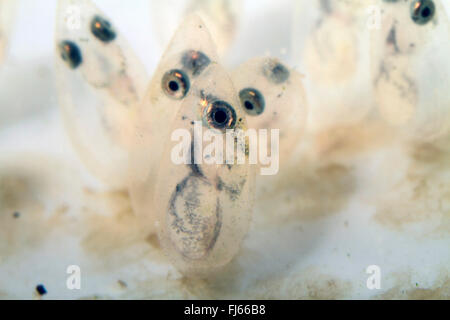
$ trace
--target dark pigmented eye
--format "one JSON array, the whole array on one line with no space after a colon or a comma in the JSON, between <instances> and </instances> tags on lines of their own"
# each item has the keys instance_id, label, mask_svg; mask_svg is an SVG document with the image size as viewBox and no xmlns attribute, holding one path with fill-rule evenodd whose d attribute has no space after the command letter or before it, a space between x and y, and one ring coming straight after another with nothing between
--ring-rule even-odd
<instances>
[{"instance_id":1,"label":"dark pigmented eye","mask_svg":"<svg viewBox=\"0 0 450 320\"><path fill-rule=\"evenodd\" d=\"M209 104L205 110L205 114L206 120L210 127L221 130L234 129L236 124L236 113L234 109L231 105L224 101L215 101Z\"/></svg>"},{"instance_id":2,"label":"dark pigmented eye","mask_svg":"<svg viewBox=\"0 0 450 320\"><path fill-rule=\"evenodd\" d=\"M258 90L252 88L248 88L241 90L240 94L239 94L242 106L247 113L252 116L257 116L263 113L265 109L265 100L262 94Z\"/></svg>"},{"instance_id":3,"label":"dark pigmented eye","mask_svg":"<svg viewBox=\"0 0 450 320\"><path fill-rule=\"evenodd\" d=\"M183 71L179 70L171 70L165 74L162 80L162 88L166 95L173 99L180 100L184 98L189 91L190 86L190 82L188 77Z\"/></svg>"},{"instance_id":4,"label":"dark pigmented eye","mask_svg":"<svg viewBox=\"0 0 450 320\"><path fill-rule=\"evenodd\" d=\"M71 41L62 41L58 46L61 58L65 61L70 68L75 69L81 65L83 60L81 51L77 44Z\"/></svg>"},{"instance_id":5,"label":"dark pigmented eye","mask_svg":"<svg viewBox=\"0 0 450 320\"><path fill-rule=\"evenodd\" d=\"M192 72L193 76L196 76L202 73L204 70L211 62L208 56L201 52L200 51L190 50L185 53L182 58L182 63L184 68Z\"/></svg>"},{"instance_id":6,"label":"dark pigmented eye","mask_svg":"<svg viewBox=\"0 0 450 320\"><path fill-rule=\"evenodd\" d=\"M419 25L423 25L427 23L431 20L432 20L435 14L435 5L433 1L431 0L416 0L411 3L411 17L414 22Z\"/></svg>"},{"instance_id":7,"label":"dark pigmented eye","mask_svg":"<svg viewBox=\"0 0 450 320\"><path fill-rule=\"evenodd\" d=\"M109 21L99 16L94 16L94 17L91 23L91 31L94 36L99 40L105 43L107 43L111 42L116 39L116 33L111 24Z\"/></svg>"},{"instance_id":8,"label":"dark pigmented eye","mask_svg":"<svg viewBox=\"0 0 450 320\"><path fill-rule=\"evenodd\" d=\"M264 75L271 81L276 84L280 84L285 82L289 79L290 75L290 73L288 69L283 65L275 60L270 60L265 63L263 70Z\"/></svg>"}]
</instances>

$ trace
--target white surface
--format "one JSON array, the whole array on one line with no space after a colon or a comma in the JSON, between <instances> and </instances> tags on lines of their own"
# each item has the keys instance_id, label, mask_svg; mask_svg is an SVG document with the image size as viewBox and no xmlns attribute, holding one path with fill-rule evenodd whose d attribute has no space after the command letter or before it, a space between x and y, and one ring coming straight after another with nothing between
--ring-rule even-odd
<instances>
[{"instance_id":1,"label":"white surface","mask_svg":"<svg viewBox=\"0 0 450 320\"><path fill-rule=\"evenodd\" d=\"M449 159L448 152L421 152L422 159L430 156L431 160L412 160L404 147L393 144L376 153L367 153L354 157L336 157L325 153L328 161L319 162L306 152L292 168L285 168L275 180L260 178L260 198L255 209L253 225L241 253L227 270L208 280L183 279L167 262L153 240L140 238L125 195L117 192L102 192L105 188L87 173L72 150L62 126L55 98L53 80L53 29L55 1L22 0L12 39L10 57L0 69L0 179L10 172L11 162L21 170L32 165L30 176L37 176L37 181L53 181L48 188L25 184L25 190L32 193L31 207L24 206L20 218L11 222L13 209L0 203L0 298L35 298L35 285L43 283L49 292L44 298L68 299L89 297L118 298L370 298L385 294L385 298L448 298L450 294L450 243L449 226L450 206ZM250 0L246 2L240 31L225 63L232 66L254 56L270 52L289 61L290 44L289 25L290 18L289 1ZM161 51L154 38L146 0L101 0L96 2L115 22L150 72L155 68ZM82 268L82 290L72 292L66 288L66 267L73 264ZM367 290L365 269L372 264L380 266L382 271L381 290ZM0 198L11 186L0 181ZM19 198L28 196L13 183ZM44 210L35 210L35 203L44 204ZM393 210L392 215L383 210L384 205ZM119 286L118 280L126 282L128 287ZM407 194L411 190L418 192L415 197ZM41 161L42 154L53 160Z\"/></svg>"}]
</instances>

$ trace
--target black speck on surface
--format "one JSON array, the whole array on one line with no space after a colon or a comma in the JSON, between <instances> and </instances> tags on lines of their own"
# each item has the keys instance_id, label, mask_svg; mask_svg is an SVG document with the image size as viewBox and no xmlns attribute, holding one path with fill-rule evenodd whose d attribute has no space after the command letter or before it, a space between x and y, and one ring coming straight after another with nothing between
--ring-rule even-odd
<instances>
[{"instance_id":1,"label":"black speck on surface","mask_svg":"<svg viewBox=\"0 0 450 320\"><path fill-rule=\"evenodd\" d=\"M42 296L47 294L47 291L44 285L41 284L36 287L36 292L37 290L38 294Z\"/></svg>"},{"instance_id":2,"label":"black speck on surface","mask_svg":"<svg viewBox=\"0 0 450 320\"><path fill-rule=\"evenodd\" d=\"M14 212L13 214L13 218L18 219L20 217L20 213L18 212Z\"/></svg>"}]
</instances>

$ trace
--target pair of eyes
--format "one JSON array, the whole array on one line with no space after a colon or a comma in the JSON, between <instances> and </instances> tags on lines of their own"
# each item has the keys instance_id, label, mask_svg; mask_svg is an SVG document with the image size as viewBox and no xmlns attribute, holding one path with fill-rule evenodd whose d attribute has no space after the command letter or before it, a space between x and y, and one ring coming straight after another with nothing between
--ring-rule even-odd
<instances>
[{"instance_id":1,"label":"pair of eyes","mask_svg":"<svg viewBox=\"0 0 450 320\"><path fill-rule=\"evenodd\" d=\"M116 32L109 21L100 16L97 15L92 18L90 25L90 31L93 36L100 41L106 44L111 42L115 40L117 36ZM75 69L79 67L83 62L83 56L80 48L75 42L68 40L64 40L59 43L59 49L61 57L67 64L70 68Z\"/></svg>"},{"instance_id":2,"label":"pair of eyes","mask_svg":"<svg viewBox=\"0 0 450 320\"><path fill-rule=\"evenodd\" d=\"M419 25L424 25L431 21L435 15L435 5L433 0L415 0L411 2L410 11L411 18L413 22ZM397 2L403 0L383 0L386 2Z\"/></svg>"},{"instance_id":3,"label":"pair of eyes","mask_svg":"<svg viewBox=\"0 0 450 320\"><path fill-rule=\"evenodd\" d=\"M211 61L209 57L202 52L194 50L188 50L183 55L181 59L181 63L183 67L183 70L175 69L169 71L163 76L162 83L162 88L166 95L176 100L181 100L187 95L190 89L190 79L184 69L185 70L194 77L199 75L210 65Z\"/></svg>"}]
</instances>

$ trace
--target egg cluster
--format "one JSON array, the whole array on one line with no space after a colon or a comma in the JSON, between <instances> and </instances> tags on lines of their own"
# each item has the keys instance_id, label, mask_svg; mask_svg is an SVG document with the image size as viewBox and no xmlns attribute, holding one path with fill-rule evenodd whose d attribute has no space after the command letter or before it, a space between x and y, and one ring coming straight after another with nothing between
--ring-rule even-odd
<instances>
[{"instance_id":1,"label":"egg cluster","mask_svg":"<svg viewBox=\"0 0 450 320\"><path fill-rule=\"evenodd\" d=\"M229 130L278 129L280 134L276 149L282 165L289 163L305 136L320 137L331 128L376 126L405 141L432 142L447 136L450 128L450 95L446 87L450 76L449 64L445 62L450 54L448 18L440 0L389 1L385 0L353 1L345 0L297 1L295 24L292 34L296 67L291 67L272 56L255 57L230 71L220 62L232 43L240 8L239 1L192 1L167 47L153 75L149 78L142 63L111 20L89 0L59 0L57 12L55 48L58 96L66 127L76 152L89 170L112 189L128 190L134 211L145 234L157 233L160 243L174 265L185 274L208 274L228 264L237 253L249 227L253 209L256 185L260 182L255 166L248 163L233 165L226 163L176 165L171 159L173 148L171 141L173 132L181 128L193 133L196 122L225 138ZM0 60L6 46L13 6L10 0L0 0ZM245 157L249 157L247 141L243 147ZM195 159L193 142L189 157Z\"/></svg>"}]
</instances>

